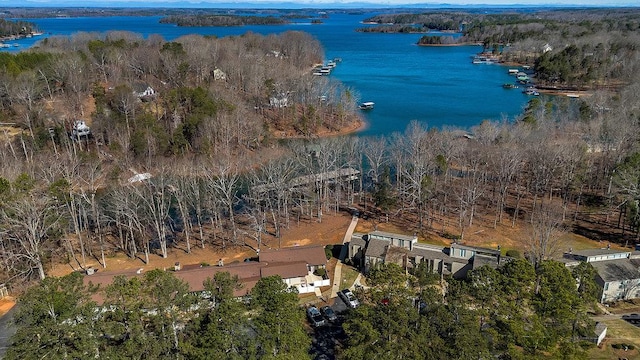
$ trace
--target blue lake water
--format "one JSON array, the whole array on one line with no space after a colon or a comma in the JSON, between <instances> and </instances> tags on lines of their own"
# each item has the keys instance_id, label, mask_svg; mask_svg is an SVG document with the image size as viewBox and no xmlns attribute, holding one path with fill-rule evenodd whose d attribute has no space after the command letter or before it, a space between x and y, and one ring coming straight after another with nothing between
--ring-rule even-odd
<instances>
[{"instance_id":1,"label":"blue lake water","mask_svg":"<svg viewBox=\"0 0 640 360\"><path fill-rule=\"evenodd\" d=\"M515 81L507 72L507 68L497 65L471 64L471 56L482 49L476 46L436 47L422 47L415 45L422 34L394 34L360 33L354 30L362 26L361 21L374 13L353 15L347 14L332 14L319 25L313 25L307 20L280 26L212 27L178 27L174 25L159 23L160 17L105 17L25 19L34 23L46 35L10 42L20 44L7 50L12 51L28 48L45 36L68 35L78 32L103 32L121 30L139 33L145 37L151 34L159 34L167 40L173 40L183 35L194 34L225 36L242 34L248 31L265 34L296 30L308 32L317 38L323 46L327 59L338 57L343 60L334 70L331 75L353 89L361 101L375 101L375 108L363 114L369 124L361 135L376 135L404 131L411 120L418 120L432 127L449 127L468 128L478 124L485 119L495 120L512 119L521 113L529 98L518 90L506 90L501 87L503 83Z\"/></svg>"}]
</instances>

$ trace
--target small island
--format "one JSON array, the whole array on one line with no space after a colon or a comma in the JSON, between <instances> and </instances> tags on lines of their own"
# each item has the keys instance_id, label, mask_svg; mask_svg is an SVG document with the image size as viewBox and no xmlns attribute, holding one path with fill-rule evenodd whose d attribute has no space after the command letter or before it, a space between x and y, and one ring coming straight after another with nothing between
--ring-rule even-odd
<instances>
[{"instance_id":1,"label":"small island","mask_svg":"<svg viewBox=\"0 0 640 360\"><path fill-rule=\"evenodd\" d=\"M222 26L226 27L231 26L262 25L281 25L288 24L290 21L281 17L269 16L249 16L227 15L171 15L161 19L160 23L176 24L177 26L188 27L218 26Z\"/></svg>"}]
</instances>

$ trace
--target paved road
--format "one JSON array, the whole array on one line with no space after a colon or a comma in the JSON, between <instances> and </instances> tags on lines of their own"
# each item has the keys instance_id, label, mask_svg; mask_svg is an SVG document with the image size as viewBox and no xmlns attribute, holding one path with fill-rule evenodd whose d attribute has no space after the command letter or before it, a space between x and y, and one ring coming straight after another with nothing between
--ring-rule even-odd
<instances>
[{"instance_id":1,"label":"paved road","mask_svg":"<svg viewBox=\"0 0 640 360\"><path fill-rule=\"evenodd\" d=\"M622 317L626 315L630 315L633 313L638 313L636 312L627 312L629 313L609 314L591 316L591 319L597 322L600 321L614 320L618 319L622 319Z\"/></svg>"},{"instance_id":2,"label":"paved road","mask_svg":"<svg viewBox=\"0 0 640 360\"><path fill-rule=\"evenodd\" d=\"M0 359L3 358L9 343L9 338L15 333L16 329L12 324L13 316L16 310L17 306L14 306L9 312L0 318Z\"/></svg>"},{"instance_id":3,"label":"paved road","mask_svg":"<svg viewBox=\"0 0 640 360\"><path fill-rule=\"evenodd\" d=\"M334 275L331 294L330 297L333 298L337 297L337 291L339 291L341 277L342 267L342 263L344 259L348 252L347 244L349 243L353 234L355 228L358 222L358 216L353 216L350 224L347 230L343 239L343 243L342 250L334 271Z\"/></svg>"}]
</instances>

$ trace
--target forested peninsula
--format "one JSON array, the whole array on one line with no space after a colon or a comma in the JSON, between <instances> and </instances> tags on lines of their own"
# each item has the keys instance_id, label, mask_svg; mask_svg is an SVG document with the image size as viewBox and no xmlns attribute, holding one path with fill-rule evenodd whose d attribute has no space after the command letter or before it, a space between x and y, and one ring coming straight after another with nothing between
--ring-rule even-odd
<instances>
[{"instance_id":1,"label":"forested peninsula","mask_svg":"<svg viewBox=\"0 0 640 360\"><path fill-rule=\"evenodd\" d=\"M252 16L230 15L173 15L165 17L160 20L161 23L169 23L187 27L192 26L233 26L256 25L281 25L289 23L289 20L281 17L269 16Z\"/></svg>"},{"instance_id":2,"label":"forested peninsula","mask_svg":"<svg viewBox=\"0 0 640 360\"><path fill-rule=\"evenodd\" d=\"M8 39L14 39L32 35L37 30L33 24L28 22L20 21L9 21L0 18L0 41Z\"/></svg>"}]
</instances>

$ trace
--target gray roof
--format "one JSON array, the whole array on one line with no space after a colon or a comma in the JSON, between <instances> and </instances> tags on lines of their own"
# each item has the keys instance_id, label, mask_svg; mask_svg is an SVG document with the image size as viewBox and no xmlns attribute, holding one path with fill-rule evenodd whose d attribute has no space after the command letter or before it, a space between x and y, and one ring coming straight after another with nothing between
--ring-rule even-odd
<instances>
[{"instance_id":1,"label":"gray roof","mask_svg":"<svg viewBox=\"0 0 640 360\"><path fill-rule=\"evenodd\" d=\"M479 268L485 265L489 265L493 268L497 268L498 266L498 262L496 258L497 257L482 255L477 254L472 258L473 260L473 267L471 268L475 269Z\"/></svg>"},{"instance_id":2,"label":"gray roof","mask_svg":"<svg viewBox=\"0 0 640 360\"><path fill-rule=\"evenodd\" d=\"M386 246L390 245L389 241L383 240L374 239L370 239L364 256L372 257L383 258L386 251Z\"/></svg>"},{"instance_id":3,"label":"gray roof","mask_svg":"<svg viewBox=\"0 0 640 360\"><path fill-rule=\"evenodd\" d=\"M360 235L360 237L353 235L355 236L352 236L350 241L350 245L357 245L361 247L362 248L366 247L367 243Z\"/></svg>"},{"instance_id":4,"label":"gray roof","mask_svg":"<svg viewBox=\"0 0 640 360\"><path fill-rule=\"evenodd\" d=\"M599 322L597 322L594 329L594 333L598 336L600 336L603 332L607 330L607 326L603 323Z\"/></svg>"},{"instance_id":5,"label":"gray roof","mask_svg":"<svg viewBox=\"0 0 640 360\"><path fill-rule=\"evenodd\" d=\"M592 262L593 267L597 270L598 274L605 282L609 282L627 280L640 279L640 270L628 259L621 259L619 260L612 260L608 261Z\"/></svg>"},{"instance_id":6,"label":"gray roof","mask_svg":"<svg viewBox=\"0 0 640 360\"><path fill-rule=\"evenodd\" d=\"M421 246L424 244L415 244L411 252L412 256L420 256L424 259L434 260L439 259L444 260L445 262L449 262L453 259L443 251L444 247L439 249L434 246Z\"/></svg>"}]
</instances>

